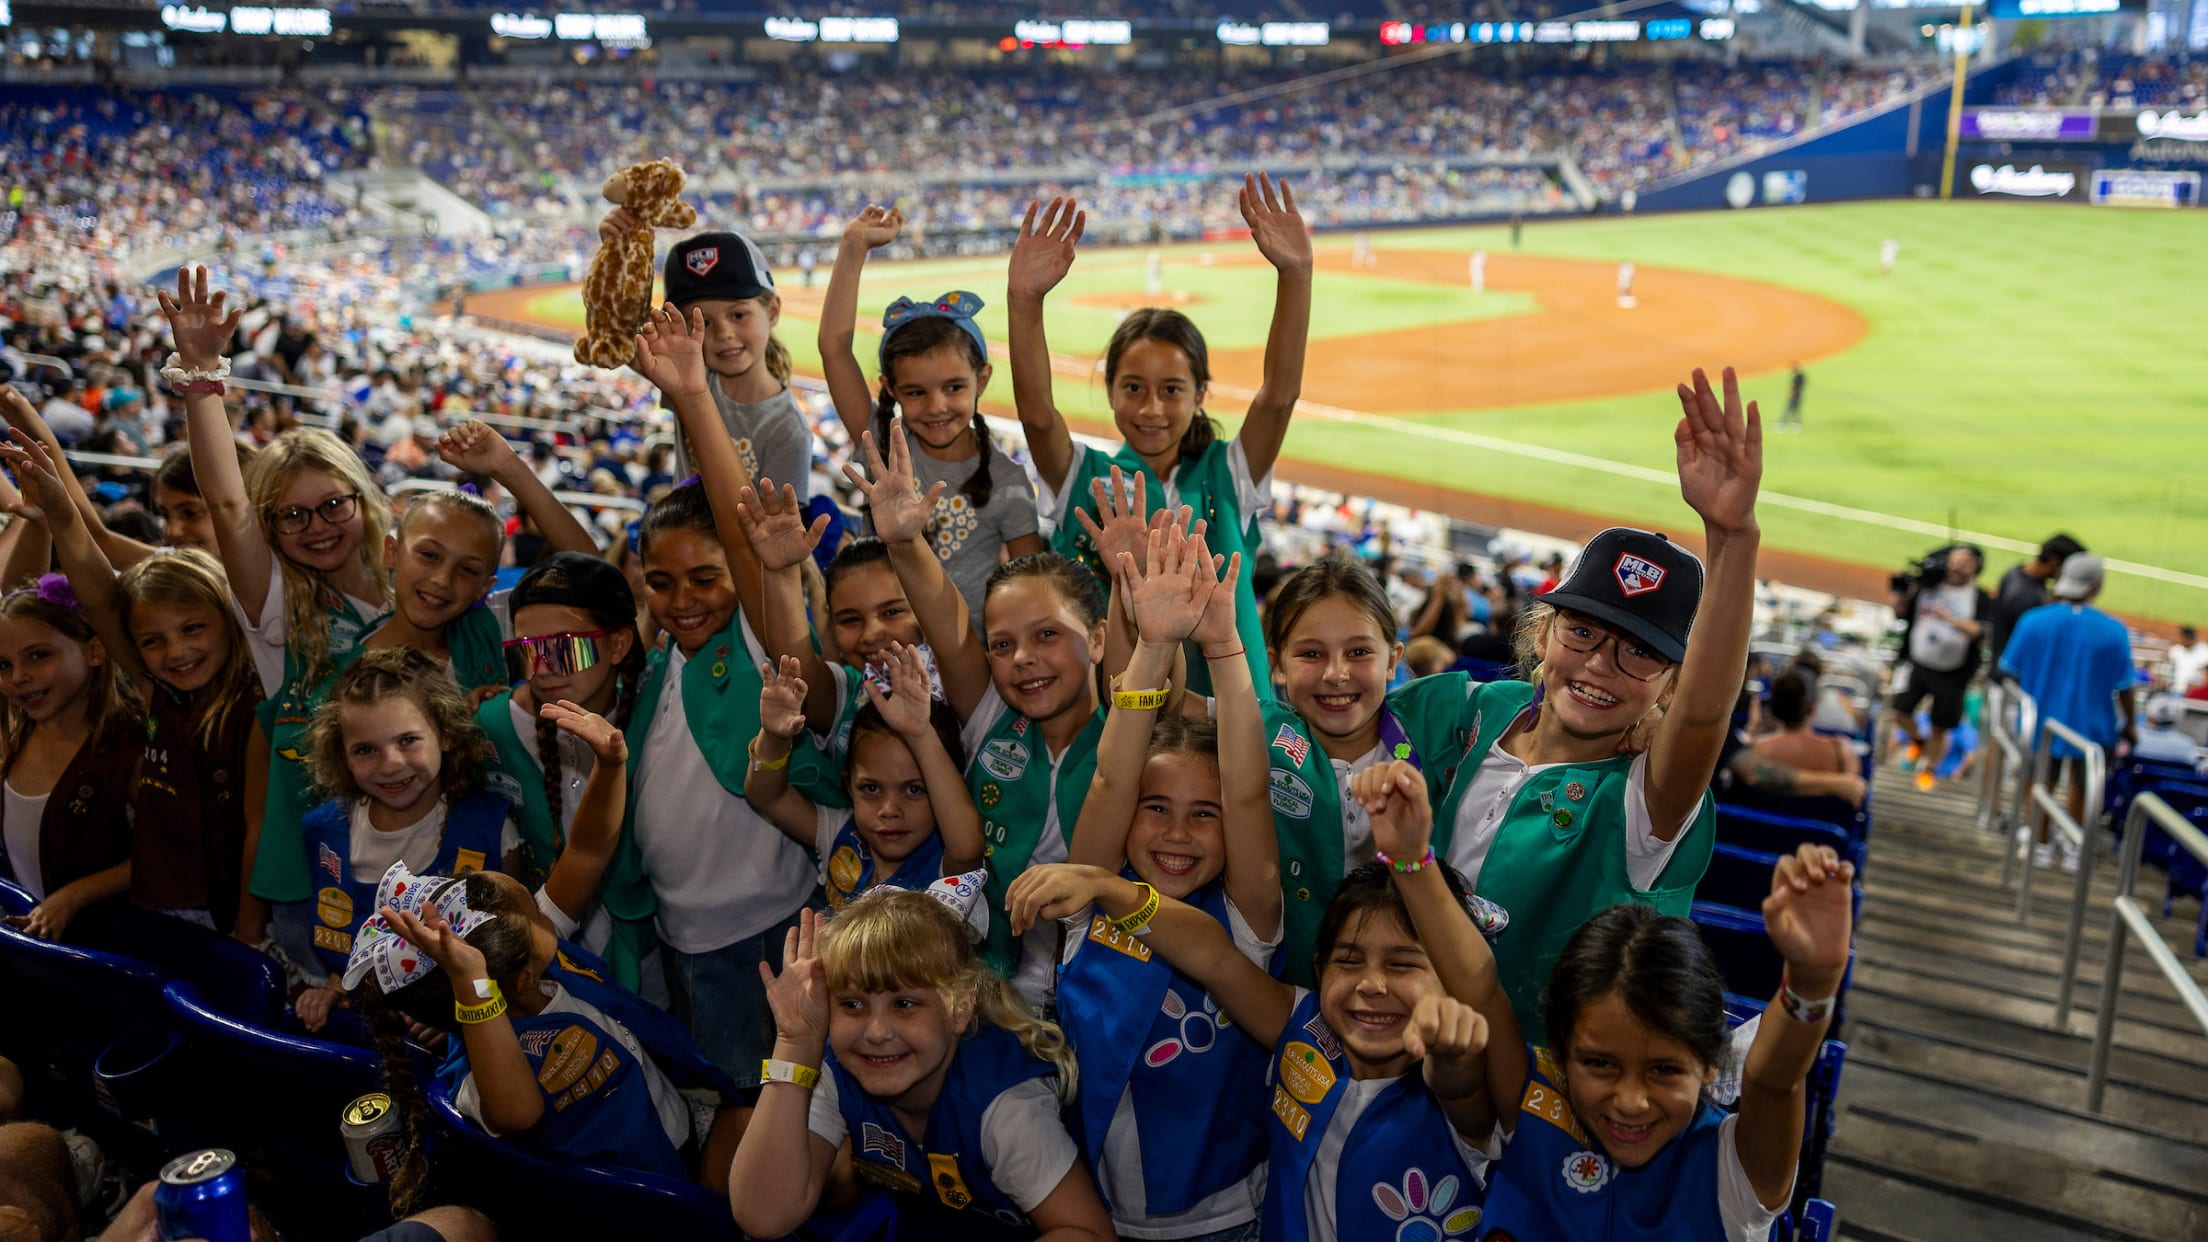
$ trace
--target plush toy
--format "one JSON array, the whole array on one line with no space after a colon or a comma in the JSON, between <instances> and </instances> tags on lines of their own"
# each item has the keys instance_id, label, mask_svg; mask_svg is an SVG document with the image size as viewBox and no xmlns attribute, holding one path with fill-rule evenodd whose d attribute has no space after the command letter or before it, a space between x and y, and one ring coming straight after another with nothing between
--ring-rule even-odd
<instances>
[{"instance_id":1,"label":"plush toy","mask_svg":"<svg viewBox=\"0 0 2208 1242\"><path fill-rule=\"evenodd\" d=\"M626 366L634 356L635 335L648 315L655 271L654 228L687 228L697 221L696 211L677 197L686 180L681 168L670 160L662 159L625 168L605 181L602 195L611 202L627 208L638 222L630 232L597 251L583 286L587 332L575 345L573 356L579 363L610 369Z\"/></svg>"}]
</instances>

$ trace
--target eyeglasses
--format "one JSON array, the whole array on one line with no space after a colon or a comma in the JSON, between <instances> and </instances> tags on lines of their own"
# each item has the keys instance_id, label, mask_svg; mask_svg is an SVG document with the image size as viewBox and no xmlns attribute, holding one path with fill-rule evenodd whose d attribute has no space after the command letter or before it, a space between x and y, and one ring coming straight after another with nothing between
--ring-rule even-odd
<instances>
[{"instance_id":1,"label":"eyeglasses","mask_svg":"<svg viewBox=\"0 0 2208 1242\"><path fill-rule=\"evenodd\" d=\"M308 529L317 516L328 525L339 526L351 520L357 512L360 498L358 492L330 497L312 507L292 506L270 511L269 518L271 526L280 534L298 534Z\"/></svg>"},{"instance_id":2,"label":"eyeglasses","mask_svg":"<svg viewBox=\"0 0 2208 1242\"><path fill-rule=\"evenodd\" d=\"M506 641L503 646L510 674L514 680L523 680L539 672L554 677L570 676L595 666L600 662L601 654L598 640L606 634L601 630L518 638Z\"/></svg>"},{"instance_id":3,"label":"eyeglasses","mask_svg":"<svg viewBox=\"0 0 2208 1242\"><path fill-rule=\"evenodd\" d=\"M1590 655L1600 650L1605 643L1613 643L1613 662L1621 673L1632 679L1646 682L1654 679L1672 666L1672 661L1648 646L1573 614L1561 613L1554 628L1556 639L1569 650Z\"/></svg>"}]
</instances>

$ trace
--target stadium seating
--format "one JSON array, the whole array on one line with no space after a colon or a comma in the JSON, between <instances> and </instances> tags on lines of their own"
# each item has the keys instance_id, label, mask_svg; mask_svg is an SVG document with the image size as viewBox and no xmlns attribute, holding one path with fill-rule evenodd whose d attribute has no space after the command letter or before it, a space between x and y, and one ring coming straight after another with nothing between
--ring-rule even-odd
<instances>
[{"instance_id":1,"label":"stadium seating","mask_svg":"<svg viewBox=\"0 0 2208 1242\"><path fill-rule=\"evenodd\" d=\"M1832 822L1776 813L1745 807L1721 804L1717 809L1717 840L1721 842L1771 854L1789 854L1804 844L1827 845L1861 868L1867 851L1865 839Z\"/></svg>"}]
</instances>

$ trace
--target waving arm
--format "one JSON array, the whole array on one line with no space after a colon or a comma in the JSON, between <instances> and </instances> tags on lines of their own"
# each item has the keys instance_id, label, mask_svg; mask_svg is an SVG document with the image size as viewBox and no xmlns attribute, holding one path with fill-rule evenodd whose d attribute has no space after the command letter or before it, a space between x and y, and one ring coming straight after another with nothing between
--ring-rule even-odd
<instances>
[{"instance_id":1,"label":"waving arm","mask_svg":"<svg viewBox=\"0 0 2208 1242\"><path fill-rule=\"evenodd\" d=\"M1309 235L1287 182L1274 183L1267 174L1247 176L1239 197L1239 208L1260 251L1278 272L1274 310L1266 346L1263 377L1238 434L1254 479L1264 480L1278 458L1301 387L1311 317L1313 257Z\"/></svg>"},{"instance_id":2,"label":"waving arm","mask_svg":"<svg viewBox=\"0 0 2208 1242\"><path fill-rule=\"evenodd\" d=\"M1046 208L1031 201L1013 250L1008 281L1008 311L1014 398L1037 473L1054 494L1063 490L1074 453L1065 420L1055 405L1050 355L1044 324L1044 297L1063 279L1075 258L1075 248L1085 228L1085 215L1071 197L1053 198Z\"/></svg>"},{"instance_id":3,"label":"waving arm","mask_svg":"<svg viewBox=\"0 0 2208 1242\"><path fill-rule=\"evenodd\" d=\"M215 531L217 547L231 588L244 614L260 624L267 620L268 594L275 554L248 499L227 407L219 394L195 393L185 395L188 441L195 476ZM220 363L241 318L241 311L225 308L226 293L208 293L206 268L179 269L175 296L163 290L158 299L170 326L182 367L189 369L213 369Z\"/></svg>"},{"instance_id":4,"label":"waving arm","mask_svg":"<svg viewBox=\"0 0 2208 1242\"><path fill-rule=\"evenodd\" d=\"M901 210L868 205L846 226L822 304L817 342L825 378L837 413L847 428L862 429L870 425L873 413L873 397L863 369L853 351L861 274L870 251L896 240L905 220Z\"/></svg>"}]
</instances>

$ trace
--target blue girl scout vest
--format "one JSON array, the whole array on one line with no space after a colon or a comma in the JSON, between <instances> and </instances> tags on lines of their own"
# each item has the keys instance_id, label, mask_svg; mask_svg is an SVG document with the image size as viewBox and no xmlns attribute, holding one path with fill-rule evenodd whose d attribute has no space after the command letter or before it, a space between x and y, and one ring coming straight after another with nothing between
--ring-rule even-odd
<instances>
[{"instance_id":1,"label":"blue girl scout vest","mask_svg":"<svg viewBox=\"0 0 2208 1242\"><path fill-rule=\"evenodd\" d=\"M1312 1169L1323 1135L1354 1074L1338 1039L1320 1013L1316 993L1304 993L1291 1013L1270 1078L1272 1093L1271 1155L1262 1222L1265 1242L1304 1242L1312 1235L1304 1204L1308 1176L1335 1177L1336 1236L1346 1242L1393 1238L1441 1239L1468 1235L1481 1216L1483 1185L1459 1154L1454 1131L1416 1067L1385 1087L1353 1125L1336 1169Z\"/></svg>"},{"instance_id":2,"label":"blue girl scout vest","mask_svg":"<svg viewBox=\"0 0 2208 1242\"><path fill-rule=\"evenodd\" d=\"M1723 1112L1705 1099L1690 1126L1640 1169L1619 1170L1582 1128L1559 1084L1564 1076L1549 1050L1536 1048L1516 1132L1492 1178L1480 1239L1496 1242L1720 1242L1727 1237L1717 1194Z\"/></svg>"},{"instance_id":3,"label":"blue girl scout vest","mask_svg":"<svg viewBox=\"0 0 2208 1242\"><path fill-rule=\"evenodd\" d=\"M363 882L353 878L350 858L352 801L341 797L326 802L305 816L300 834L307 852L311 854L316 919L312 942L326 970L342 977L346 970L355 930L375 911L374 902L379 879ZM511 805L498 795L481 791L447 803L446 820L436 858L421 874L456 875L477 871L501 869L499 844Z\"/></svg>"},{"instance_id":4,"label":"blue girl scout vest","mask_svg":"<svg viewBox=\"0 0 2208 1242\"><path fill-rule=\"evenodd\" d=\"M1333 764L1298 711L1283 702L1265 701L1262 705L1283 890L1284 937L1276 960L1283 963L1283 979L1306 988L1315 984L1313 964L1318 926L1345 872L1342 794ZM1435 805L1454 779L1471 737L1474 713L1467 707L1472 684L1463 673L1446 673L1415 679L1388 693L1380 715L1380 738L1388 758L1407 761L1422 770Z\"/></svg>"},{"instance_id":5,"label":"blue girl scout vest","mask_svg":"<svg viewBox=\"0 0 2208 1242\"><path fill-rule=\"evenodd\" d=\"M831 910L840 910L864 893L880 885L921 892L942 876L944 849L939 832L934 832L888 876L879 875L876 861L856 828L855 819L848 818L832 841L827 857L822 860L825 894Z\"/></svg>"},{"instance_id":6,"label":"blue girl scout vest","mask_svg":"<svg viewBox=\"0 0 2208 1242\"><path fill-rule=\"evenodd\" d=\"M506 1139L581 1165L628 1169L680 1181L689 1181L682 1157L661 1126L643 1068L615 1036L590 1019L576 1013L545 1013L527 1017L509 1012L513 1028L544 1098L544 1116L532 1130ZM454 1090L469 1072L464 1043L455 1037L452 1052L437 1072L439 1081Z\"/></svg>"},{"instance_id":7,"label":"blue girl scout vest","mask_svg":"<svg viewBox=\"0 0 2208 1242\"><path fill-rule=\"evenodd\" d=\"M1008 707L969 760L966 779L982 818L988 879L986 894L992 911L985 953L992 968L1008 978L1019 965L1020 944L1005 913L1005 896L1010 883L1028 866L1045 827L1051 800L1052 761L1039 724ZM1059 760L1055 797L1061 834L1069 838L1091 785L1106 712L1101 706Z\"/></svg>"},{"instance_id":8,"label":"blue girl scout vest","mask_svg":"<svg viewBox=\"0 0 2208 1242\"><path fill-rule=\"evenodd\" d=\"M982 1159L981 1125L987 1109L1003 1091L1034 1078L1055 1074L1055 1068L1027 1050L1012 1033L985 1022L959 1043L924 1133L916 1142L886 1104L871 1099L830 1050L823 1064L835 1077L841 1115L847 1127L855 1172L865 1181L897 1193L921 1197L960 1211L969 1209L1008 1225L1027 1226L1026 1214L994 1184Z\"/></svg>"},{"instance_id":9,"label":"blue girl scout vest","mask_svg":"<svg viewBox=\"0 0 2208 1242\"><path fill-rule=\"evenodd\" d=\"M628 1030L679 1087L704 1086L716 1090L729 1102L749 1102L756 1093L742 1091L730 1077L706 1058L683 1023L612 980L607 964L583 947L560 940L553 960L543 977L558 984L572 996L595 1007Z\"/></svg>"},{"instance_id":10,"label":"blue girl scout vest","mask_svg":"<svg viewBox=\"0 0 2208 1242\"><path fill-rule=\"evenodd\" d=\"M1085 939L1061 973L1057 993L1058 1019L1083 1068L1074 1131L1091 1170L1098 1167L1121 1094L1131 1088L1133 1108L1142 1126L1141 1152L1146 1211L1159 1216L1186 1212L1211 1195L1241 1182L1264 1158L1264 1131L1248 1123L1265 1101L1269 1050L1227 1019L1201 987L1171 967L1141 940L1115 928L1107 917L1092 909ZM1190 901L1225 926L1229 918L1223 889L1215 883Z\"/></svg>"}]
</instances>

